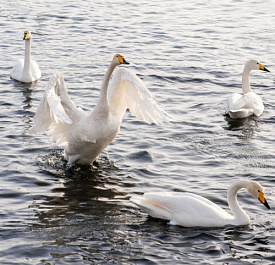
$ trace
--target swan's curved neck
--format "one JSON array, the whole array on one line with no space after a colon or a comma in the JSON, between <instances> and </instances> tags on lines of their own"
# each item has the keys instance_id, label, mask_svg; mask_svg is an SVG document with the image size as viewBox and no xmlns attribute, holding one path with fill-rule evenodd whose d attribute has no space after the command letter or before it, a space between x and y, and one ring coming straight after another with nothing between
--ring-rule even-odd
<instances>
[{"instance_id":1,"label":"swan's curved neck","mask_svg":"<svg viewBox=\"0 0 275 265\"><path fill-rule=\"evenodd\" d=\"M108 87L111 76L116 66L117 65L112 62L108 68L104 76L101 86L100 94L98 103L97 105L105 106L107 105L108 107L108 100L107 96L108 92Z\"/></svg>"},{"instance_id":2,"label":"swan's curved neck","mask_svg":"<svg viewBox=\"0 0 275 265\"><path fill-rule=\"evenodd\" d=\"M31 39L27 39L29 40L25 40L25 55L24 64L23 73L21 74L25 75L30 73L31 71Z\"/></svg>"},{"instance_id":3,"label":"swan's curved neck","mask_svg":"<svg viewBox=\"0 0 275 265\"><path fill-rule=\"evenodd\" d=\"M252 90L250 86L249 76L251 71L251 69L250 69L246 66L245 66L242 77L242 86L243 94L245 94L251 92Z\"/></svg>"},{"instance_id":4,"label":"swan's curved neck","mask_svg":"<svg viewBox=\"0 0 275 265\"><path fill-rule=\"evenodd\" d=\"M117 65L115 63L111 62L104 76L101 87L100 92L99 99L97 104L93 110L90 114L90 117L94 118L95 117L98 119L103 119L108 117L110 112L110 109L108 101L108 87L110 79L111 76L114 70Z\"/></svg>"},{"instance_id":5,"label":"swan's curved neck","mask_svg":"<svg viewBox=\"0 0 275 265\"><path fill-rule=\"evenodd\" d=\"M236 225L237 224L248 224L250 219L248 215L246 213L240 206L237 200L237 194L238 190L242 188L246 188L249 182L244 180L244 181L239 182L229 188L228 191L227 197L229 206L235 218Z\"/></svg>"}]
</instances>

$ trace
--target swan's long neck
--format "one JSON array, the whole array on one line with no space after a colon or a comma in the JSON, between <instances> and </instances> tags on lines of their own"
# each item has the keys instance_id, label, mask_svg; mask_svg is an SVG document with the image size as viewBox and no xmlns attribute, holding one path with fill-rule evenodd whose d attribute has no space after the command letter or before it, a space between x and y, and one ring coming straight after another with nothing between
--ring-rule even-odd
<instances>
[{"instance_id":1,"label":"swan's long neck","mask_svg":"<svg viewBox=\"0 0 275 265\"><path fill-rule=\"evenodd\" d=\"M251 69L246 66L248 65L246 65L243 72L242 79L242 86L243 94L245 94L252 91L251 87L250 86L249 76L251 71Z\"/></svg>"},{"instance_id":2,"label":"swan's long neck","mask_svg":"<svg viewBox=\"0 0 275 265\"><path fill-rule=\"evenodd\" d=\"M21 74L25 75L23 76L30 75L31 71L31 39L27 39L29 40L25 40L25 55L24 64L23 73Z\"/></svg>"},{"instance_id":3,"label":"swan's long neck","mask_svg":"<svg viewBox=\"0 0 275 265\"><path fill-rule=\"evenodd\" d=\"M109 105L108 104L108 97L107 99L108 91L108 87L111 76L116 66L117 65L112 62L108 68L104 76L102 83L100 92L99 101L98 103L106 105L105 104Z\"/></svg>"},{"instance_id":4,"label":"swan's long neck","mask_svg":"<svg viewBox=\"0 0 275 265\"><path fill-rule=\"evenodd\" d=\"M237 194L238 190L242 188L246 188L248 184L248 181L244 181L246 180L242 181L241 181L231 186L228 190L228 192L227 197L229 206L234 216L236 225L241 225L248 224L250 220L249 216L247 214L240 206L237 200Z\"/></svg>"}]
</instances>

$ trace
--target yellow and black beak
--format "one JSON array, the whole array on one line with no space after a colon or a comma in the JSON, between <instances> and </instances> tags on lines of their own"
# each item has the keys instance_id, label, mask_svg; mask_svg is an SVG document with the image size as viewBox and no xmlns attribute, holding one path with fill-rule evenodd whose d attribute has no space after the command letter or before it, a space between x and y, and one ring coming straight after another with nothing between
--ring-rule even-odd
<instances>
[{"instance_id":1,"label":"yellow and black beak","mask_svg":"<svg viewBox=\"0 0 275 265\"><path fill-rule=\"evenodd\" d=\"M259 69L264 71L271 72L261 64L259 62Z\"/></svg>"},{"instance_id":2,"label":"yellow and black beak","mask_svg":"<svg viewBox=\"0 0 275 265\"><path fill-rule=\"evenodd\" d=\"M267 202L265 198L265 196L263 192L259 191L258 190L259 194L258 192L258 198L262 204L263 203L269 210L270 208L270 207Z\"/></svg>"},{"instance_id":3,"label":"yellow and black beak","mask_svg":"<svg viewBox=\"0 0 275 265\"><path fill-rule=\"evenodd\" d=\"M28 32L24 32L24 35L23 40L25 40L29 38L29 33Z\"/></svg>"},{"instance_id":4,"label":"yellow and black beak","mask_svg":"<svg viewBox=\"0 0 275 265\"><path fill-rule=\"evenodd\" d=\"M120 64L129 64L124 58L123 56L118 56L118 61L119 59Z\"/></svg>"}]
</instances>

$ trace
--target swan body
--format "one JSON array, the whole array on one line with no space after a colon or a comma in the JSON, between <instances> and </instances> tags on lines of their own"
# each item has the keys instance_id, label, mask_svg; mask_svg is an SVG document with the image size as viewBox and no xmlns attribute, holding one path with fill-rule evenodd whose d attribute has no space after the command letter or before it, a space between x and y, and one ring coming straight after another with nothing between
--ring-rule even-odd
<instances>
[{"instance_id":1,"label":"swan body","mask_svg":"<svg viewBox=\"0 0 275 265\"><path fill-rule=\"evenodd\" d=\"M141 197L131 197L131 201L137 205L143 210L153 217L168 220L170 220L170 224L180 225L187 227L193 227L197 226L206 227L221 227L227 225L249 225L250 219L246 212L239 206L237 199L237 193L239 189L246 188L249 193L260 200L269 210L270 208L265 198L262 187L258 182L247 180L243 180L234 184L229 188L227 197L229 206L233 215L231 215L214 203L201 196L190 193L169 192L153 193L146 193Z\"/></svg>"},{"instance_id":2,"label":"swan body","mask_svg":"<svg viewBox=\"0 0 275 265\"><path fill-rule=\"evenodd\" d=\"M12 78L21 82L28 83L30 83L37 80L41 78L41 72L37 63L33 60L31 60L31 33L28 29L24 32L25 48L25 58L23 59L18 60L14 67L12 69L10 74L11 78Z\"/></svg>"},{"instance_id":3,"label":"swan body","mask_svg":"<svg viewBox=\"0 0 275 265\"><path fill-rule=\"evenodd\" d=\"M30 133L41 133L47 130L52 140L58 144L65 146L65 157L70 164L92 164L100 153L110 144L119 132L123 115L128 107L132 114L150 124L152 122L159 124L166 116L165 112L161 110L153 99L149 91L140 79L132 72L128 69L124 68L117 68L110 82L110 78L116 66L123 64L128 64L122 55L117 54L114 57L105 75L101 87L99 99L97 104L90 114L76 107L69 97L62 74L56 74L52 76L45 89L45 94L35 114L33 127L30 129Z\"/></svg>"},{"instance_id":4,"label":"swan body","mask_svg":"<svg viewBox=\"0 0 275 265\"><path fill-rule=\"evenodd\" d=\"M265 67L256 60L249 60L245 65L242 77L242 88L243 94L239 94L235 93L232 94L227 101L226 112L231 118L244 118L252 115L261 116L264 110L264 106L261 98L257 94L253 92L250 86L249 77L251 70L261 70L269 72Z\"/></svg>"}]
</instances>

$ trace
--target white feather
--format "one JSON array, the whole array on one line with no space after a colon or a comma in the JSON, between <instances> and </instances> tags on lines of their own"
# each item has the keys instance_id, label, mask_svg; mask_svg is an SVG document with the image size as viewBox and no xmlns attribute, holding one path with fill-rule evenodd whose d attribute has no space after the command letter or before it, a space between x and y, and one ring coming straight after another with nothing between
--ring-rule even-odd
<instances>
[{"instance_id":1,"label":"white feather","mask_svg":"<svg viewBox=\"0 0 275 265\"><path fill-rule=\"evenodd\" d=\"M252 115L261 116L264 110L264 106L262 100L256 93L252 92L249 82L249 75L252 70L260 70L269 71L256 60L249 60L245 65L242 77L242 88L243 94L239 94L235 93L232 94L227 101L225 113L229 115L232 118L244 118Z\"/></svg>"},{"instance_id":2,"label":"white feather","mask_svg":"<svg viewBox=\"0 0 275 265\"><path fill-rule=\"evenodd\" d=\"M56 142L58 145L62 145L66 144L67 140L67 136L71 128L72 124L72 119L76 120L82 112L79 108L76 107L67 94L66 88L62 74L54 74L50 79L45 88L45 93L35 114L34 119L34 123L33 127L28 131L33 134L38 133L42 133L47 130L49 130L48 133L51 137L51 140Z\"/></svg>"},{"instance_id":3,"label":"white feather","mask_svg":"<svg viewBox=\"0 0 275 265\"><path fill-rule=\"evenodd\" d=\"M144 84L141 79L130 70L126 68L118 68L115 72L109 84L108 91L108 98L111 112L115 115L121 116L121 119L127 107L130 110L131 114L143 120L149 124L153 123L157 124L161 124L164 120L168 120L169 118L168 114L164 111L160 109L155 101L152 96L150 92Z\"/></svg>"},{"instance_id":4,"label":"white feather","mask_svg":"<svg viewBox=\"0 0 275 265\"><path fill-rule=\"evenodd\" d=\"M230 96L227 102L226 113L228 113L229 114L231 118L244 118L249 116L252 115L260 116L263 112L264 110L264 106L262 100L258 95L253 92L249 92L244 95L239 94L235 93Z\"/></svg>"},{"instance_id":5,"label":"white feather","mask_svg":"<svg viewBox=\"0 0 275 265\"><path fill-rule=\"evenodd\" d=\"M18 81L26 83L30 83L37 80L41 78L41 72L37 63L33 60L31 60L31 32L27 30L26 32L25 30L25 34L29 34L27 39L25 39L25 58L23 59L18 60L12 69L10 73L11 78L12 78Z\"/></svg>"},{"instance_id":6,"label":"white feather","mask_svg":"<svg viewBox=\"0 0 275 265\"><path fill-rule=\"evenodd\" d=\"M51 136L51 140L56 142L59 145L65 145L65 156L69 163L87 164L91 164L97 157L113 140L119 131L123 115L128 107L132 114L149 123L154 123L159 124L163 119L167 119L165 112L160 109L143 83L134 73L127 69L121 69L116 71L110 83L109 80L114 69L120 64L123 57L119 55L115 55L104 77L101 88L99 100L96 106L90 114L88 114L76 107L69 97L62 74L54 74L46 86L45 94L38 108L34 118L34 124L29 133L41 133L47 130L48 134Z\"/></svg>"},{"instance_id":7,"label":"white feather","mask_svg":"<svg viewBox=\"0 0 275 265\"><path fill-rule=\"evenodd\" d=\"M187 227L201 226L204 227L218 227L228 225L244 225L249 224L250 219L246 212L240 207L237 201L237 193L239 189L246 188L249 193L259 199L259 191L261 191L261 201L268 209L269 207L266 201L263 193L263 189L260 184L254 181L246 180L240 180L228 189L228 203L233 215L231 215L216 204L201 196L191 193L169 192L156 192L146 193L142 196L133 196L130 200L151 216L157 218L169 220L170 224L181 225Z\"/></svg>"}]
</instances>

